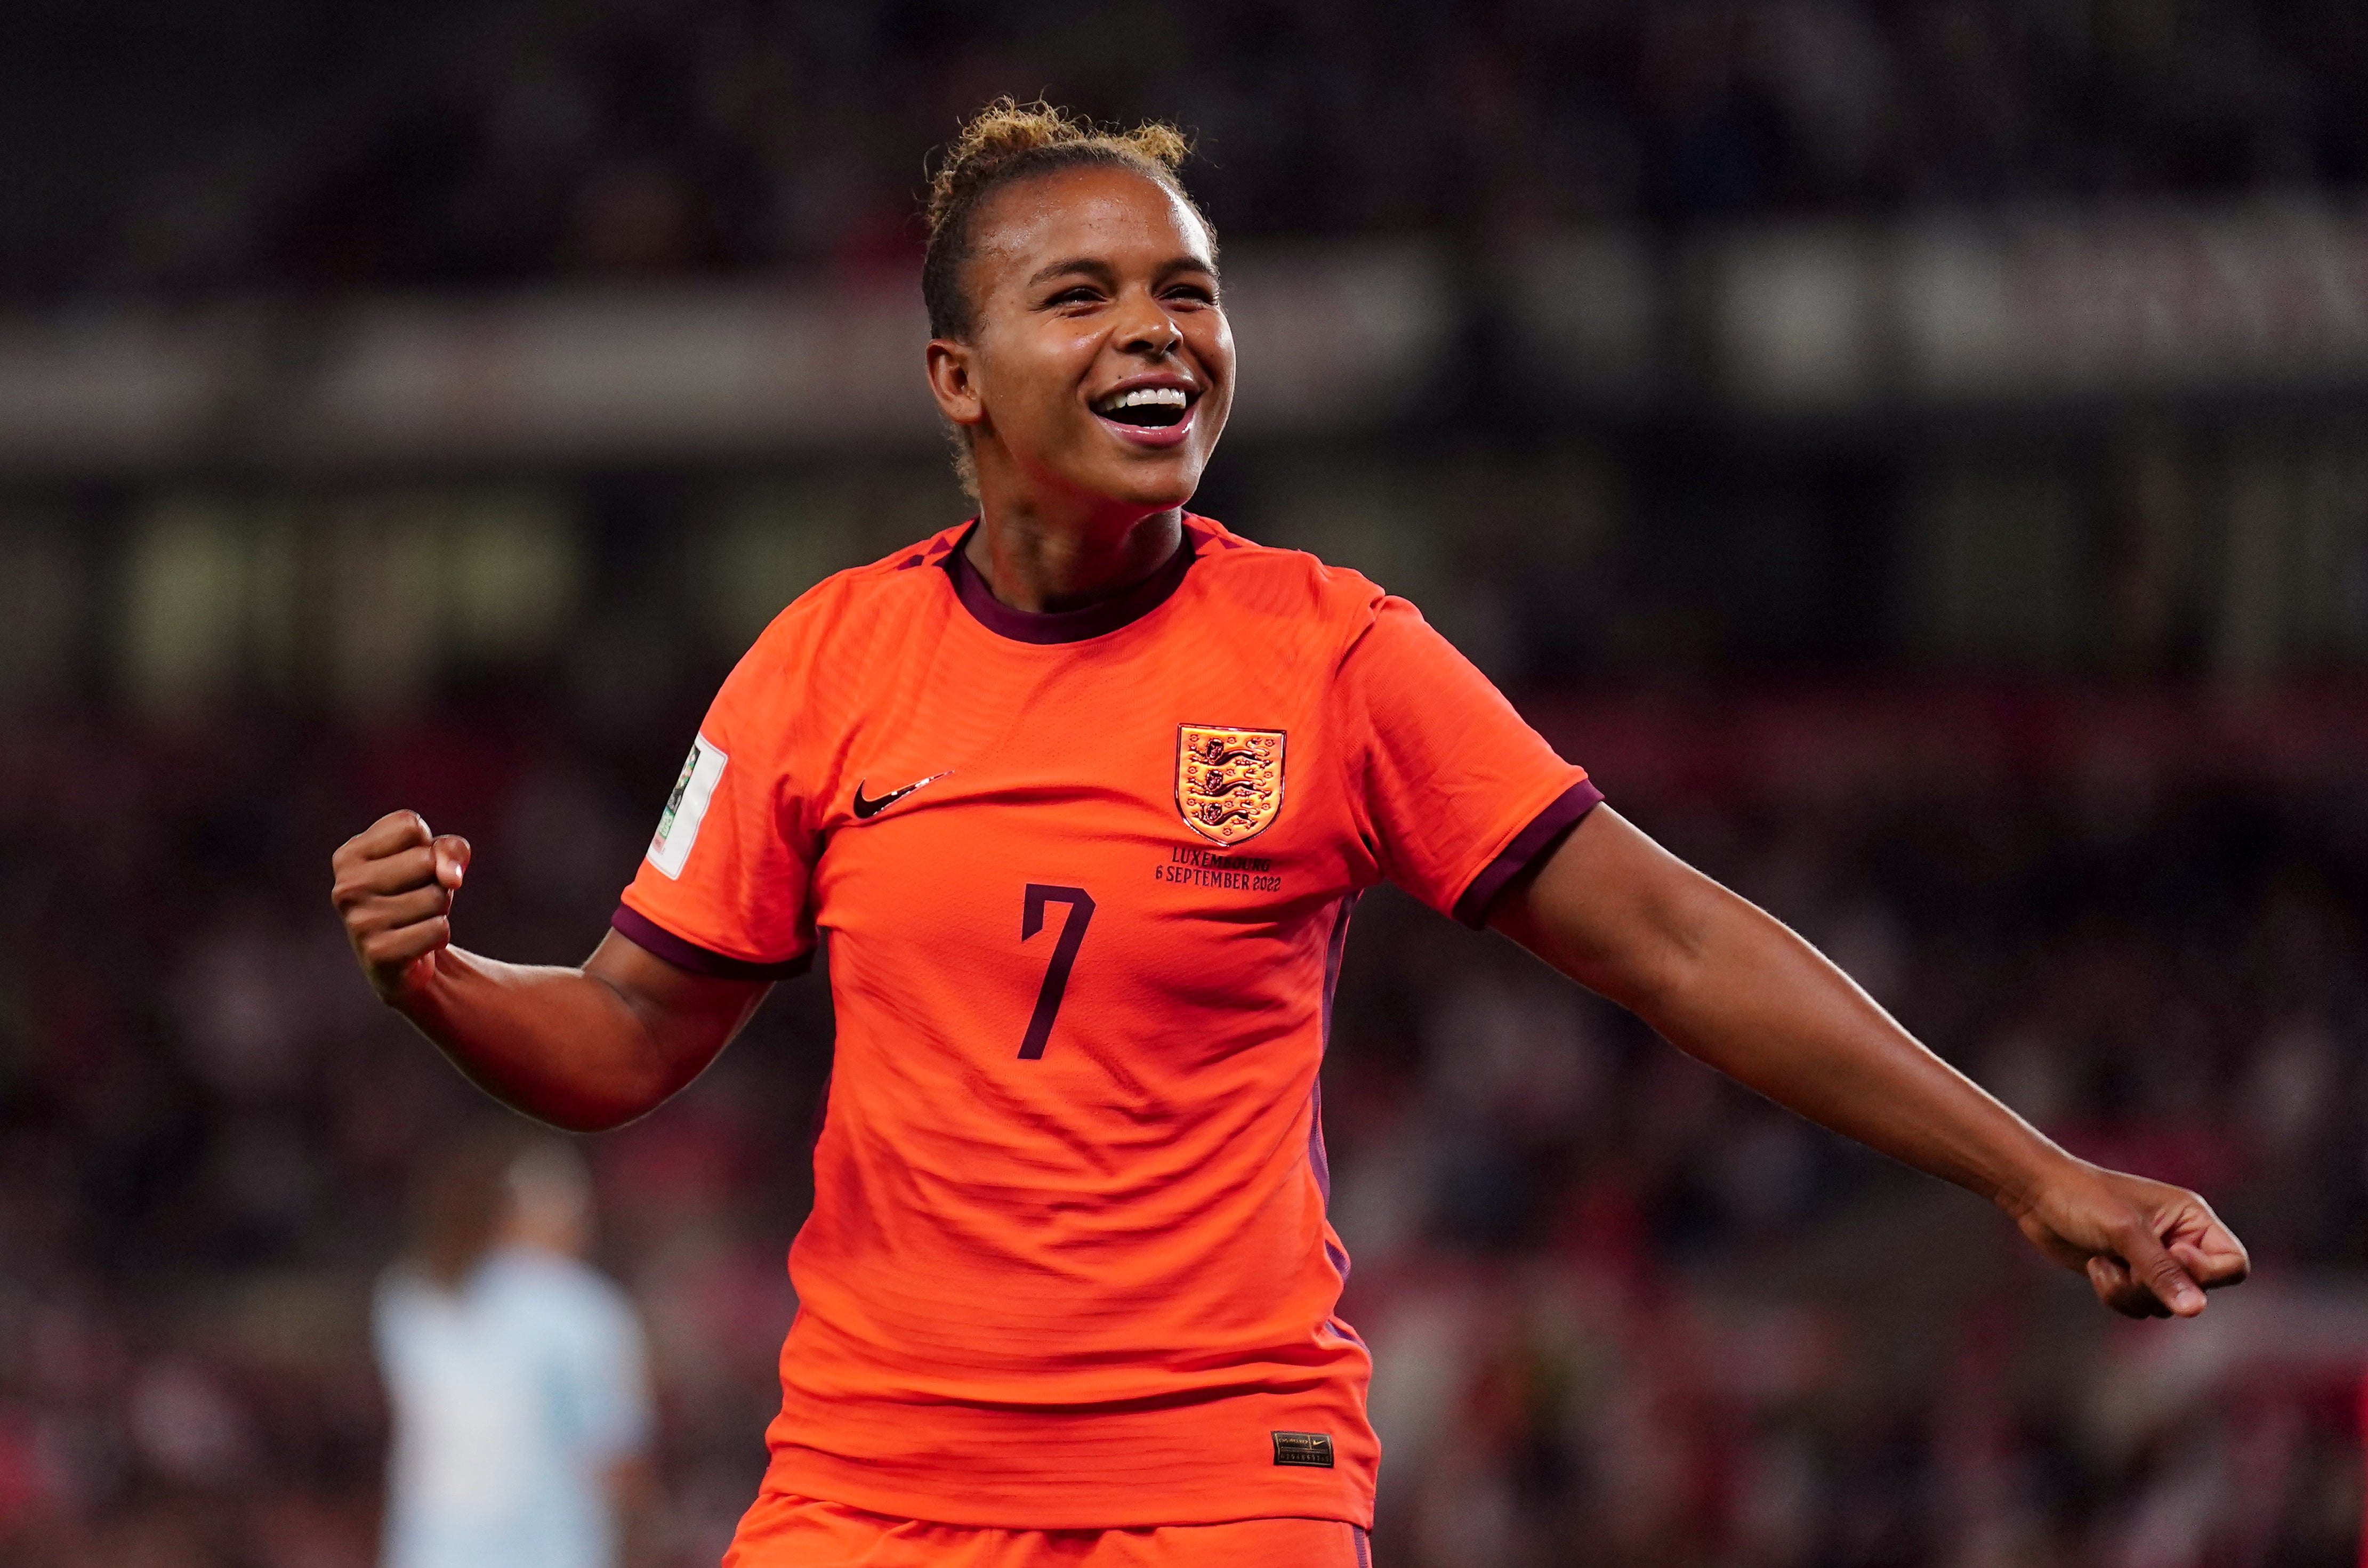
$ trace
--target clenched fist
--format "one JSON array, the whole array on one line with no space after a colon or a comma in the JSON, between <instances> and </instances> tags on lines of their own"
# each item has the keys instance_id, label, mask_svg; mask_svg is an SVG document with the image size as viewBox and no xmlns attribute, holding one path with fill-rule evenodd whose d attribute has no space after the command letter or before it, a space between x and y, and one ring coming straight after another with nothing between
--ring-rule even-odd
<instances>
[{"instance_id":1,"label":"clenched fist","mask_svg":"<svg viewBox=\"0 0 2368 1568\"><path fill-rule=\"evenodd\" d=\"M414 967L450 942L450 912L470 860L470 845L458 835L435 836L418 812L406 810L391 813L340 846L332 857L332 901L364 972L381 999L393 1003L403 994Z\"/></svg>"}]
</instances>

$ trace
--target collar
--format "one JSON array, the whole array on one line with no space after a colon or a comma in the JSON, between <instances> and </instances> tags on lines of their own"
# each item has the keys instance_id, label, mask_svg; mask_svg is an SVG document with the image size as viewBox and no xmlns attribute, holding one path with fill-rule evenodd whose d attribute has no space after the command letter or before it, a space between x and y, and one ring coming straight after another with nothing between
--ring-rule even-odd
<instances>
[{"instance_id":1,"label":"collar","mask_svg":"<svg viewBox=\"0 0 2368 1568\"><path fill-rule=\"evenodd\" d=\"M1059 644L1083 641L1114 632L1146 615L1171 597L1182 582L1207 534L1186 524L1178 548L1167 562L1144 580L1110 597L1072 611L1031 612L1013 608L998 600L966 558L965 547L980 524L973 520L938 563L948 574L962 606L985 629L1009 640L1036 644Z\"/></svg>"}]
</instances>

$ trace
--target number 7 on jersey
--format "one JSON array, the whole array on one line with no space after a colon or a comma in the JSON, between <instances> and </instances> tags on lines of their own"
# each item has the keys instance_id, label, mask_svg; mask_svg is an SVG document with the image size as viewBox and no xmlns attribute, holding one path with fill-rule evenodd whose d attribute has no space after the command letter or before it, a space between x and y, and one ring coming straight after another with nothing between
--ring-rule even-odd
<instances>
[{"instance_id":1,"label":"number 7 on jersey","mask_svg":"<svg viewBox=\"0 0 2368 1568\"><path fill-rule=\"evenodd\" d=\"M1022 943L1036 936L1043 928L1047 903L1061 903L1070 907L1055 943L1023 1042L1018 1053L1020 1060L1041 1059L1062 1003L1076 958L1095 909L1094 900L1081 888L1030 883L1024 889Z\"/></svg>"}]
</instances>

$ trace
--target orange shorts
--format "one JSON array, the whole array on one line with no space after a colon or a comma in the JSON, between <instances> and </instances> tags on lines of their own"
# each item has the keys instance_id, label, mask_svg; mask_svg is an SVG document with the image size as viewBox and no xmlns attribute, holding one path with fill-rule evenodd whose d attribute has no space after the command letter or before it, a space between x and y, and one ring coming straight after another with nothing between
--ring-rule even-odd
<instances>
[{"instance_id":1,"label":"orange shorts","mask_svg":"<svg viewBox=\"0 0 2368 1568\"><path fill-rule=\"evenodd\" d=\"M1207 1525L1072 1530L1034 1530L957 1526L899 1519L827 1502L775 1493L762 1494L743 1520L722 1568L1372 1568L1366 1531L1339 1520L1270 1518Z\"/></svg>"}]
</instances>

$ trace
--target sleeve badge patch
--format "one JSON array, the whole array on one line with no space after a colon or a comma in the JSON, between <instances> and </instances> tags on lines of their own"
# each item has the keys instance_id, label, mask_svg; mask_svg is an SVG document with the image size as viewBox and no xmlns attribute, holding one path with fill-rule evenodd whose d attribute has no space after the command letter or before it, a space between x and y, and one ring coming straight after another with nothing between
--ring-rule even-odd
<instances>
[{"instance_id":1,"label":"sleeve badge patch","mask_svg":"<svg viewBox=\"0 0 2368 1568\"><path fill-rule=\"evenodd\" d=\"M1264 831L1278 816L1284 797L1284 732L1202 725L1178 725L1176 801L1184 823L1201 836L1224 847L1238 844Z\"/></svg>"},{"instance_id":2,"label":"sleeve badge patch","mask_svg":"<svg viewBox=\"0 0 2368 1568\"><path fill-rule=\"evenodd\" d=\"M669 880L678 880L729 757L700 734L694 742L647 852L647 859Z\"/></svg>"}]
</instances>

